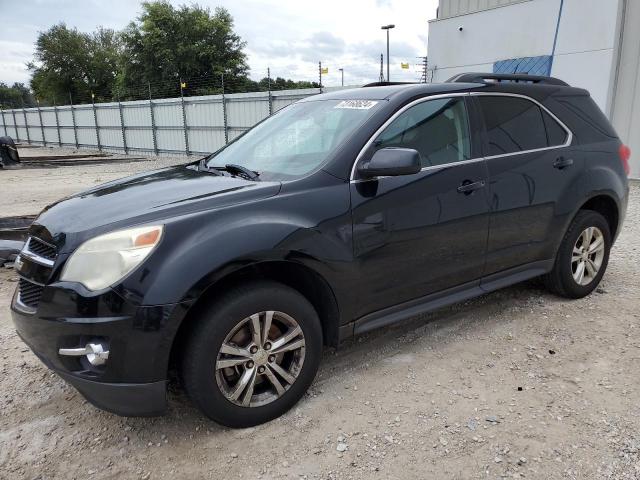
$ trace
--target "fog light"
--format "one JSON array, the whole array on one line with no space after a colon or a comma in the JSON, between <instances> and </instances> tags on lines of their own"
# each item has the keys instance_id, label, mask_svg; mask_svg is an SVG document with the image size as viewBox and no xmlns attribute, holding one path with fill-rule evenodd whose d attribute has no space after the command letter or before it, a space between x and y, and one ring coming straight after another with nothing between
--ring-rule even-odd
<instances>
[{"instance_id":1,"label":"fog light","mask_svg":"<svg viewBox=\"0 0 640 480\"><path fill-rule=\"evenodd\" d=\"M104 365L109 357L109 351L106 346L98 342L90 342L83 348L59 348L59 354L65 356L85 356L91 365L96 366Z\"/></svg>"}]
</instances>

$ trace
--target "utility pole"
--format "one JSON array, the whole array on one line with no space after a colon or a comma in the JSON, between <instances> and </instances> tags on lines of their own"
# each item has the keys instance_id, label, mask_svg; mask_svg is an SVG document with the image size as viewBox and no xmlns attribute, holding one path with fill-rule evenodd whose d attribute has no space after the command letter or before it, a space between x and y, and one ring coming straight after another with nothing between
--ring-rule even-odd
<instances>
[{"instance_id":1,"label":"utility pole","mask_svg":"<svg viewBox=\"0 0 640 480\"><path fill-rule=\"evenodd\" d=\"M320 93L322 93L322 65L320 60L319 62L319 83Z\"/></svg>"},{"instance_id":2,"label":"utility pole","mask_svg":"<svg viewBox=\"0 0 640 480\"><path fill-rule=\"evenodd\" d=\"M383 70L383 62L384 62L383 58L383 54L380 54L380 69L379 82L384 82L385 80Z\"/></svg>"},{"instance_id":3,"label":"utility pole","mask_svg":"<svg viewBox=\"0 0 640 480\"><path fill-rule=\"evenodd\" d=\"M389 47L389 30L395 28L395 24L387 24L389 25L382 26L381 29L386 30L387 44L387 81L390 81L390 74Z\"/></svg>"},{"instance_id":4,"label":"utility pole","mask_svg":"<svg viewBox=\"0 0 640 480\"><path fill-rule=\"evenodd\" d=\"M339 68L339 70L341 73L341 86L344 86L344 70L343 68Z\"/></svg>"}]
</instances>

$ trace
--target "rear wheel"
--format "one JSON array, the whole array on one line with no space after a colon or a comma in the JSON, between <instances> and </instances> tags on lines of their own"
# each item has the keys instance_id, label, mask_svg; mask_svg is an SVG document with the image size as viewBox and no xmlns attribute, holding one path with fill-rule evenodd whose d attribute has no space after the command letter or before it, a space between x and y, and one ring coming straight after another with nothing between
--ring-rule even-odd
<instances>
[{"instance_id":1,"label":"rear wheel","mask_svg":"<svg viewBox=\"0 0 640 480\"><path fill-rule=\"evenodd\" d=\"M232 290L204 311L186 346L183 362L183 378L187 392L196 405L211 419L226 426L245 427L256 425L273 419L290 409L303 395L315 377L320 362L322 347L322 333L319 319L312 305L298 292L286 286L272 282L259 282Z\"/></svg>"},{"instance_id":2,"label":"rear wheel","mask_svg":"<svg viewBox=\"0 0 640 480\"><path fill-rule=\"evenodd\" d=\"M608 223L602 215L596 212L588 210L582 210L576 215L564 237L557 254L554 269L545 278L545 283L548 289L555 293L570 298L580 298L586 296L596 288L605 272L608 262L611 245L611 235Z\"/></svg>"}]
</instances>

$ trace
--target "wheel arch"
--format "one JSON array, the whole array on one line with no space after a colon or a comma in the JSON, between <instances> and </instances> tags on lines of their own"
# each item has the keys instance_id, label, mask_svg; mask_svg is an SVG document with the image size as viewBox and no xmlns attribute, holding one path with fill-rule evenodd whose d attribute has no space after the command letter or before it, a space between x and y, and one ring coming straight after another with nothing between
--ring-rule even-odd
<instances>
[{"instance_id":1,"label":"wheel arch","mask_svg":"<svg viewBox=\"0 0 640 480\"><path fill-rule=\"evenodd\" d=\"M577 211L588 210L594 211L602 215L606 220L609 226L612 238L615 239L618 233L620 218L620 209L614 197L608 194L601 193L593 196L583 203Z\"/></svg>"},{"instance_id":2,"label":"wheel arch","mask_svg":"<svg viewBox=\"0 0 640 480\"><path fill-rule=\"evenodd\" d=\"M235 286L258 280L271 280L285 285L299 292L313 305L320 319L323 333L323 341L325 345L335 346L339 343L340 313L338 303L332 288L325 278L313 269L300 263L286 260L267 260L244 266L222 276L205 288L190 308L178 327L171 343L169 358L169 366L175 365L178 360L181 349L190 331L191 322L205 308L213 302L226 291Z\"/></svg>"},{"instance_id":3,"label":"wheel arch","mask_svg":"<svg viewBox=\"0 0 640 480\"><path fill-rule=\"evenodd\" d=\"M624 217L624 198L620 196L616 190L608 189L593 189L587 194L579 196L577 191L575 195L564 197L562 204L571 204L571 208L564 212L562 222L557 225L556 235L551 252L552 257L555 259L563 239L570 226L580 211L589 210L599 213L605 218L609 226L613 242L619 233L621 221Z\"/></svg>"}]
</instances>

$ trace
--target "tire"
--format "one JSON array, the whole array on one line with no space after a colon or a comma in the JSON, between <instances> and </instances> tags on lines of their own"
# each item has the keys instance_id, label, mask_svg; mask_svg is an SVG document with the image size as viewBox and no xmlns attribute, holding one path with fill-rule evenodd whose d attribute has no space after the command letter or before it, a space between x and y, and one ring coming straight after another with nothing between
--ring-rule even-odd
<instances>
[{"instance_id":1,"label":"tire","mask_svg":"<svg viewBox=\"0 0 640 480\"><path fill-rule=\"evenodd\" d=\"M584 297L592 292L598 285L607 268L612 240L609 225L605 218L599 213L589 210L581 210L575 217L568 229L560 245L556 258L553 270L543 278L546 287L552 292L564 297L577 299ZM602 248L591 254L584 254L591 262L587 261L581 252L585 241L589 241L589 249L595 249L599 237L602 242ZM580 281L580 263L585 264L582 269L583 277ZM595 275L593 275L594 266L598 266ZM591 232L591 238L586 232L588 228Z\"/></svg>"},{"instance_id":2,"label":"tire","mask_svg":"<svg viewBox=\"0 0 640 480\"><path fill-rule=\"evenodd\" d=\"M273 282L262 281L247 284L230 290L222 297L200 312L196 325L185 344L182 361L182 377L187 393L196 406L209 418L225 426L239 428L254 426L271 420L285 413L303 396L316 375L322 355L322 329L317 313L308 300L298 292L284 285ZM264 342L264 330L268 321L271 326ZM293 335L282 345L288 334ZM237 346L243 351L237 350L230 350ZM253 336L256 330L261 337ZM223 341L226 348L222 352ZM282 388L276 388L278 382Z\"/></svg>"}]
</instances>

